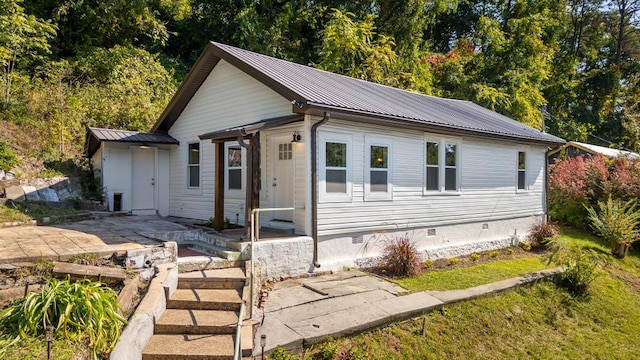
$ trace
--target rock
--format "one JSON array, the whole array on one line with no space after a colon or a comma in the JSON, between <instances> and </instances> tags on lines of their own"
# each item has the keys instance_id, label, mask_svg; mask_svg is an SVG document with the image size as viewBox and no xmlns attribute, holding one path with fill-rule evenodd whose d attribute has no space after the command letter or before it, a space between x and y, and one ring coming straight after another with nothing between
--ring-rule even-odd
<instances>
[{"instance_id":1,"label":"rock","mask_svg":"<svg viewBox=\"0 0 640 360\"><path fill-rule=\"evenodd\" d=\"M73 197L69 191L65 188L59 188L61 189L57 190L57 195L60 201L61 200L65 200L72 199Z\"/></svg>"},{"instance_id":2,"label":"rock","mask_svg":"<svg viewBox=\"0 0 640 360\"><path fill-rule=\"evenodd\" d=\"M41 200L49 202L59 202L60 200L56 191L52 189L47 187L39 190L37 192Z\"/></svg>"},{"instance_id":3,"label":"rock","mask_svg":"<svg viewBox=\"0 0 640 360\"><path fill-rule=\"evenodd\" d=\"M22 187L25 194L27 200L34 201L40 201L37 190L35 186L27 185L23 185Z\"/></svg>"},{"instance_id":4,"label":"rock","mask_svg":"<svg viewBox=\"0 0 640 360\"><path fill-rule=\"evenodd\" d=\"M0 180L3 180L5 177L5 172L4 170L0 170Z\"/></svg>"},{"instance_id":5,"label":"rock","mask_svg":"<svg viewBox=\"0 0 640 360\"><path fill-rule=\"evenodd\" d=\"M5 194L5 188L1 182L0 185L0 198L4 198L6 197Z\"/></svg>"},{"instance_id":6,"label":"rock","mask_svg":"<svg viewBox=\"0 0 640 360\"><path fill-rule=\"evenodd\" d=\"M12 200L16 202L23 202L25 199L25 193L22 186L11 186L6 188L5 187L6 198Z\"/></svg>"},{"instance_id":7,"label":"rock","mask_svg":"<svg viewBox=\"0 0 640 360\"><path fill-rule=\"evenodd\" d=\"M15 178L15 174L9 171L7 171L4 176L4 179L9 180L11 180Z\"/></svg>"}]
</instances>

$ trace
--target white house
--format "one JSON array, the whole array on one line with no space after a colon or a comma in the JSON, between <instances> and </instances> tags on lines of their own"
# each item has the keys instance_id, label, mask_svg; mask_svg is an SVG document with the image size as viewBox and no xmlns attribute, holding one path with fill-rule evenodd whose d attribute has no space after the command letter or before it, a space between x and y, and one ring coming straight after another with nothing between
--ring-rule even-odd
<instances>
[{"instance_id":1,"label":"white house","mask_svg":"<svg viewBox=\"0 0 640 360\"><path fill-rule=\"evenodd\" d=\"M211 41L151 131L148 141L99 143L98 151L88 152L105 176L107 163L117 153L125 157L118 164L117 186L104 182L112 202L112 193L122 193L123 210L137 210L138 192L153 173L153 188L144 197L160 214L205 220L213 218L215 226L221 229L225 220L243 225L254 208L293 208L289 211L262 211L259 225L288 230L314 241L313 263L330 269L379 255L385 238L408 233L428 256L435 257L507 246L515 237L525 234L534 221L541 221L546 213L545 168L547 147L565 143L559 139L470 102L428 96L339 75L221 44Z\"/></svg>"}]
</instances>

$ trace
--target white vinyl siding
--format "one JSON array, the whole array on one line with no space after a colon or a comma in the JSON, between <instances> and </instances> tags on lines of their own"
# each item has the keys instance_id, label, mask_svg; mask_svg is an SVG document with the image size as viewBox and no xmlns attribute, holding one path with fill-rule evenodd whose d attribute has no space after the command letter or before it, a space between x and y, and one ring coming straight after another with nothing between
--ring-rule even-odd
<instances>
[{"instance_id":1,"label":"white vinyl siding","mask_svg":"<svg viewBox=\"0 0 640 360\"><path fill-rule=\"evenodd\" d=\"M209 141L200 142L201 163L200 189L188 189L186 181L185 171L187 164L186 148L187 144L203 134L275 117L291 115L291 99L286 99L245 73L221 59L171 128L168 133L180 142L180 146L171 149L170 162L170 203L169 215L207 220L213 216L214 192L215 146ZM240 223L244 223L244 197L233 197L225 196L225 216L235 223L236 213Z\"/></svg>"},{"instance_id":2,"label":"white vinyl siding","mask_svg":"<svg viewBox=\"0 0 640 360\"><path fill-rule=\"evenodd\" d=\"M457 145L457 182L458 192L451 192L458 196L430 196L425 191L426 139L429 135L440 143L441 136L417 131L342 121L334 118L320 129L326 132L340 132L351 134L352 152L351 158L352 182L352 198L343 202L333 202L321 201L318 206L318 229L320 237L363 232L367 233L408 228L422 228L526 218L544 213L544 173L545 147L531 145L527 154L527 180L529 191L517 195L514 184L517 166L513 164L519 147L516 143L488 140L472 137L453 138L445 137ZM371 201L366 197L364 189L366 168L366 137L378 137L382 134L393 143L391 169L393 176L392 201ZM322 155L321 143L319 143L318 154ZM322 176L320 168L318 176Z\"/></svg>"}]
</instances>

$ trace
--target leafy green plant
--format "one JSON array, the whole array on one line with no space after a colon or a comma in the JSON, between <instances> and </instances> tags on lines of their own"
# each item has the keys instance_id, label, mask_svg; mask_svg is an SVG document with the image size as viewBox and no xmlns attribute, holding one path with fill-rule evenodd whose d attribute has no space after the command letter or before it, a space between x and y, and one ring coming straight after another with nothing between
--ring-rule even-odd
<instances>
[{"instance_id":1,"label":"leafy green plant","mask_svg":"<svg viewBox=\"0 0 640 360\"><path fill-rule=\"evenodd\" d=\"M522 249L526 251L530 251L531 249L531 244L527 242L521 242L520 245Z\"/></svg>"},{"instance_id":2,"label":"leafy green plant","mask_svg":"<svg viewBox=\"0 0 640 360\"><path fill-rule=\"evenodd\" d=\"M18 165L18 160L16 155L12 148L5 142L0 140L0 170L11 170L14 166Z\"/></svg>"},{"instance_id":3,"label":"leafy green plant","mask_svg":"<svg viewBox=\"0 0 640 360\"><path fill-rule=\"evenodd\" d=\"M495 258L499 255L499 251L497 250L492 250L494 251L489 252L489 256L492 258Z\"/></svg>"},{"instance_id":4,"label":"leafy green plant","mask_svg":"<svg viewBox=\"0 0 640 360\"><path fill-rule=\"evenodd\" d=\"M98 282L93 282L87 279L72 282L68 280L49 279L40 293L32 293L27 296L16 301L0 312L0 328L5 342L16 343L22 338L36 337L44 334L46 327L51 324L54 328L54 336L70 341L87 341L91 350L93 358L96 359L112 350L120 334L122 326L126 323L126 319L121 316L117 304L117 294L111 289Z\"/></svg>"},{"instance_id":5,"label":"leafy green plant","mask_svg":"<svg viewBox=\"0 0 640 360\"><path fill-rule=\"evenodd\" d=\"M527 242L530 244L531 248L539 248L544 247L551 241L559 236L559 228L556 224L549 222L538 222L531 226L529 234L527 236Z\"/></svg>"},{"instance_id":6,"label":"leafy green plant","mask_svg":"<svg viewBox=\"0 0 640 360\"><path fill-rule=\"evenodd\" d=\"M470 256L470 259L473 261L477 261L480 257L480 255L476 253L472 253Z\"/></svg>"},{"instance_id":7,"label":"leafy green plant","mask_svg":"<svg viewBox=\"0 0 640 360\"><path fill-rule=\"evenodd\" d=\"M421 259L414 242L408 233L403 234L403 235L391 238L387 240L384 249L383 254L379 262L379 266L385 269L390 275L399 277L417 275L420 271Z\"/></svg>"},{"instance_id":8,"label":"leafy green plant","mask_svg":"<svg viewBox=\"0 0 640 360\"><path fill-rule=\"evenodd\" d=\"M601 254L589 249L582 249L578 244L568 244L563 241L555 240L550 245L550 253L546 256L547 264L554 264L561 267L563 271L554 277L556 284L566 289L572 294L578 296L586 295L592 282L600 276L602 266L608 262L607 258Z\"/></svg>"},{"instance_id":9,"label":"leafy green plant","mask_svg":"<svg viewBox=\"0 0 640 360\"><path fill-rule=\"evenodd\" d=\"M640 236L640 213L636 208L637 202L635 198L624 203L618 200L613 200L610 196L607 201L598 201L597 206L597 210L592 207L587 207L588 217L594 232L608 242L612 248L612 252L619 258L624 258L628 249L633 242L637 241Z\"/></svg>"},{"instance_id":10,"label":"leafy green plant","mask_svg":"<svg viewBox=\"0 0 640 360\"><path fill-rule=\"evenodd\" d=\"M458 258L456 257L452 257L451 259L450 257L448 261L450 266L453 266L457 264L458 262Z\"/></svg>"},{"instance_id":11,"label":"leafy green plant","mask_svg":"<svg viewBox=\"0 0 640 360\"><path fill-rule=\"evenodd\" d=\"M432 268L434 265L434 261L431 259L426 259L424 263L426 268Z\"/></svg>"},{"instance_id":12,"label":"leafy green plant","mask_svg":"<svg viewBox=\"0 0 640 360\"><path fill-rule=\"evenodd\" d=\"M515 251L513 248L510 247L506 249L507 254L509 255L513 255Z\"/></svg>"},{"instance_id":13,"label":"leafy green plant","mask_svg":"<svg viewBox=\"0 0 640 360\"><path fill-rule=\"evenodd\" d=\"M289 353L284 347L278 346L277 347L270 351L267 357L267 359L272 360L291 360L298 359L298 357Z\"/></svg>"}]
</instances>

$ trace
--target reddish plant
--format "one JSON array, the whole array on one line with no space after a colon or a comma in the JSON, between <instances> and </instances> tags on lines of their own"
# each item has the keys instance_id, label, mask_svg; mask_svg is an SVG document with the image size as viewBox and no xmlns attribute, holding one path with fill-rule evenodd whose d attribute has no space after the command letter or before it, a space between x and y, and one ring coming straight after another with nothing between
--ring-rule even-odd
<instances>
[{"instance_id":1,"label":"reddish plant","mask_svg":"<svg viewBox=\"0 0 640 360\"><path fill-rule=\"evenodd\" d=\"M410 276L418 274L421 268L421 259L414 242L408 234L392 238L386 242L383 255L380 261L380 266L386 270L391 276Z\"/></svg>"}]
</instances>

